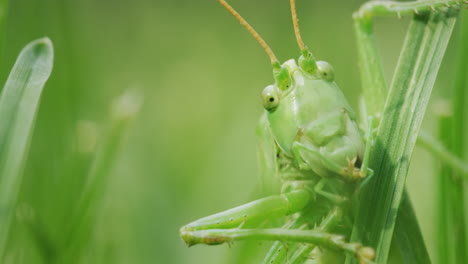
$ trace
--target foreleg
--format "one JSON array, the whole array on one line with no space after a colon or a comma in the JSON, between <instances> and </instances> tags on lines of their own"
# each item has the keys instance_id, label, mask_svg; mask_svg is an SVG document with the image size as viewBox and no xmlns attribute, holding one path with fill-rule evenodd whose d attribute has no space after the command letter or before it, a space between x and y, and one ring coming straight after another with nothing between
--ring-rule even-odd
<instances>
[{"instance_id":1,"label":"foreleg","mask_svg":"<svg viewBox=\"0 0 468 264\"><path fill-rule=\"evenodd\" d=\"M279 195L269 196L223 212L219 213L197 220L185 226L180 229L180 234L183 240L190 246L197 244L218 244L226 242L221 236L216 235L212 236L211 234L216 234L224 230L227 232L230 228L237 229L243 227L254 227L269 219L275 218L292 214L301 210L309 203L310 198L310 194L308 190L302 189Z\"/></svg>"}]
</instances>

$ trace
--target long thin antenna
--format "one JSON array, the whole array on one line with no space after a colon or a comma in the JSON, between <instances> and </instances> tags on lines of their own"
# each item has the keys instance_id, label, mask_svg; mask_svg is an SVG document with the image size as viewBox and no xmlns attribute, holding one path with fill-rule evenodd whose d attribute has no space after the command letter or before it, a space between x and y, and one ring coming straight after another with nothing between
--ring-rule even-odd
<instances>
[{"instance_id":1,"label":"long thin antenna","mask_svg":"<svg viewBox=\"0 0 468 264\"><path fill-rule=\"evenodd\" d=\"M297 43L299 46L299 50L300 48L302 52L308 48L304 45L304 41L302 41L301 33L299 30L299 19L297 19L296 4L296 0L292 0L288 1L291 3L291 13L293 21L294 29L294 33L296 36Z\"/></svg>"},{"instance_id":2,"label":"long thin antenna","mask_svg":"<svg viewBox=\"0 0 468 264\"><path fill-rule=\"evenodd\" d=\"M271 62L274 66L278 65L279 67L279 62L271 49L268 45L254 29L236 10L225 1L223 0L217 0L220 4L224 6L238 21L243 25L264 49L268 55L271 61Z\"/></svg>"},{"instance_id":3,"label":"long thin antenna","mask_svg":"<svg viewBox=\"0 0 468 264\"><path fill-rule=\"evenodd\" d=\"M299 66L305 71L313 75L316 74L317 70L317 65L315 59L312 54L304 43L303 41L300 33L298 20L297 16L296 5L296 1L294 0L290 0L291 11L293 23L294 30L298 45L302 54L299 59Z\"/></svg>"},{"instance_id":4,"label":"long thin antenna","mask_svg":"<svg viewBox=\"0 0 468 264\"><path fill-rule=\"evenodd\" d=\"M302 52L307 49L303 41L300 33L297 15L296 8L295 0L290 0L290 2L292 17L295 35L297 40L297 42L301 51Z\"/></svg>"}]
</instances>

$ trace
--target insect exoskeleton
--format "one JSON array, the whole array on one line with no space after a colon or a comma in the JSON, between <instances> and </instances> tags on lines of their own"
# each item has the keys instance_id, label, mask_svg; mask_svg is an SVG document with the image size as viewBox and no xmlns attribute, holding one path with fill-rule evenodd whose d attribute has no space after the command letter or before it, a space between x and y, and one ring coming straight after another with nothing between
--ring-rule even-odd
<instances>
[{"instance_id":1,"label":"insect exoskeleton","mask_svg":"<svg viewBox=\"0 0 468 264\"><path fill-rule=\"evenodd\" d=\"M262 94L263 104L266 110L271 131L279 148L288 156L299 161L297 165L302 169L309 169L321 177L342 176L348 179L360 178L360 172L358 168L362 161L365 145L360 131L356 123L355 115L342 92L334 81L334 74L333 67L326 62L321 61L317 62L317 68L312 75L296 64L296 60L288 60L282 66L288 70L290 78L290 84L282 87L278 85L270 85L265 88Z\"/></svg>"},{"instance_id":2,"label":"insect exoskeleton","mask_svg":"<svg viewBox=\"0 0 468 264\"><path fill-rule=\"evenodd\" d=\"M372 263L374 249L363 247L360 243L347 242L342 235L348 235L351 227L344 219L351 219L349 202L357 185L347 182L365 177L368 170L366 163L368 157L363 138L357 126L354 113L343 94L334 81L334 71L332 66L326 62L316 61L312 54L304 44L299 33L294 0L290 0L294 27L301 55L298 61L290 60L281 65L271 49L255 30L224 0L218 0L257 40L269 56L273 69L274 84L266 87L262 93L263 104L265 111L258 126L260 167L263 175L270 178L271 182L278 178L282 182L281 193L277 187L274 194L228 210L200 219L186 225L180 229L181 236L188 245L229 243L240 240L276 240L262 263L305 263L316 246L349 253L356 257L360 263ZM264 228L265 220L275 219L288 216L288 222L280 227ZM330 259L329 254L323 252L314 260ZM291 254L285 252L291 244ZM345 255L340 253L342 264ZM340 234L326 233L340 231ZM294 243L306 243L302 245Z\"/></svg>"}]
</instances>

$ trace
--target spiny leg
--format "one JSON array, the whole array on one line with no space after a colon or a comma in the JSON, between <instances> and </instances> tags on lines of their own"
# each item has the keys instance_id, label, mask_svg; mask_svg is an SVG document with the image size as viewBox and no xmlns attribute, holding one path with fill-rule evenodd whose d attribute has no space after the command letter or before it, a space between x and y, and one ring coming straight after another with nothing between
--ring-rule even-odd
<instances>
[{"instance_id":1,"label":"spiny leg","mask_svg":"<svg viewBox=\"0 0 468 264\"><path fill-rule=\"evenodd\" d=\"M203 243L215 244L224 243L230 243L235 241L258 240L283 241L285 242L308 243L328 249L340 251L354 256L358 259L360 263L372 263L372 259L374 258L374 252L372 248L364 247L358 243L352 243L346 242L343 236L327 233L322 231L308 230L299 230L295 229L291 230L278 228L272 228L270 229L218 229L200 230L193 233L192 241L203 241Z\"/></svg>"},{"instance_id":2,"label":"spiny leg","mask_svg":"<svg viewBox=\"0 0 468 264\"><path fill-rule=\"evenodd\" d=\"M367 170L366 166L364 173L361 169L356 168L355 164L358 158L356 155L353 157L348 157L348 164L345 168L321 154L319 148L327 146L333 138L334 138L344 135L346 132L347 123L352 120L347 109L343 108L321 117L306 125L298 131L292 149L295 155L298 159L299 165L302 169L308 169L317 170L317 167L312 168L309 164L315 164L310 159L323 163L327 169L345 177L350 179L361 178L365 177ZM307 141L309 141L314 145L308 146ZM320 173L316 171L316 173L320 175Z\"/></svg>"},{"instance_id":3,"label":"spiny leg","mask_svg":"<svg viewBox=\"0 0 468 264\"><path fill-rule=\"evenodd\" d=\"M283 225L281 229L298 229L307 230L314 229L328 232L340 222L342 218L342 213L341 208L337 207L325 212L321 215L316 215L316 210L310 211L302 211L289 220L287 224ZM262 263L265 264L303 264L308 257L310 253L316 245L296 243L288 243L280 241L276 241L272 246ZM320 224L316 226L318 222ZM321 216L325 215L325 217Z\"/></svg>"},{"instance_id":4,"label":"spiny leg","mask_svg":"<svg viewBox=\"0 0 468 264\"><path fill-rule=\"evenodd\" d=\"M263 114L256 129L257 139L257 153L259 161L262 183L263 193L270 195L277 192L280 189L279 184L279 179L285 176L286 171L282 171L280 176L279 166L278 148L273 137L266 114ZM288 243L276 241L274 242L263 261L262 264L283 264L289 255L296 250L298 246L297 243ZM294 229L299 228L304 225L304 219L300 217L294 217L281 227L285 229Z\"/></svg>"},{"instance_id":5,"label":"spiny leg","mask_svg":"<svg viewBox=\"0 0 468 264\"><path fill-rule=\"evenodd\" d=\"M328 215L322 220L316 230L320 230L325 232L329 232L334 228L341 222L342 218L342 210L337 207L332 209ZM307 258L309 258L310 253L315 249L315 245L311 244L304 244L300 249L295 251L293 256L289 260L289 264L300 264L304 263Z\"/></svg>"},{"instance_id":6,"label":"spiny leg","mask_svg":"<svg viewBox=\"0 0 468 264\"><path fill-rule=\"evenodd\" d=\"M362 176L359 170L354 170L349 173L347 167L344 168L335 162L331 160L323 155L316 149L312 149L302 143L295 141L292 146L292 152L294 153L295 157L298 162L298 166L302 169L314 169L310 165L311 163L314 164L318 161L322 163L327 169L335 173L335 174L343 176L346 180L354 180L362 178ZM315 162L311 162L312 159Z\"/></svg>"},{"instance_id":7,"label":"spiny leg","mask_svg":"<svg viewBox=\"0 0 468 264\"><path fill-rule=\"evenodd\" d=\"M262 262L262 264L281 264L286 263L288 255L291 251L293 252L297 250L297 245L291 243L287 243L278 241L275 241L268 251L267 255Z\"/></svg>"},{"instance_id":8,"label":"spiny leg","mask_svg":"<svg viewBox=\"0 0 468 264\"><path fill-rule=\"evenodd\" d=\"M312 169L311 167L302 154L303 151L309 154L315 158L321 161L327 168L336 173L337 173L338 175L342 168L337 164L327 159L317 150L312 149L302 143L295 141L292 146L292 152L293 152L298 163L299 168L306 170L308 169Z\"/></svg>"},{"instance_id":9,"label":"spiny leg","mask_svg":"<svg viewBox=\"0 0 468 264\"><path fill-rule=\"evenodd\" d=\"M323 178L314 186L314 190L317 194L322 196L328 199L334 203L337 204L341 204L347 202L349 199L347 197L339 195L335 193L329 192L324 190L324 188L328 180L324 178Z\"/></svg>"},{"instance_id":10,"label":"spiny leg","mask_svg":"<svg viewBox=\"0 0 468 264\"><path fill-rule=\"evenodd\" d=\"M181 236L189 246L201 243L211 245L215 244L228 243L238 240L274 240L286 242L309 243L334 250L340 250L354 255L364 263L369 263L373 257L372 249L362 247L360 244L350 243L345 242L343 237L322 232L323 231L302 230L272 229L240 229L240 227L254 223L258 223L269 217L285 215L301 210L309 201L310 195L308 191L304 190L298 190L286 194L264 198L236 208L211 216L201 219L181 228ZM217 229L220 228L233 228L231 229Z\"/></svg>"},{"instance_id":11,"label":"spiny leg","mask_svg":"<svg viewBox=\"0 0 468 264\"><path fill-rule=\"evenodd\" d=\"M298 250L299 246L297 243L290 243L279 241L273 242L273 244L261 264L284 264L287 259L289 255ZM296 217L281 227L283 229L302 229L307 227L303 217Z\"/></svg>"},{"instance_id":12,"label":"spiny leg","mask_svg":"<svg viewBox=\"0 0 468 264\"><path fill-rule=\"evenodd\" d=\"M226 242L221 235L210 236L212 234L219 233L223 230L228 231L229 228L254 227L269 219L275 218L292 214L301 210L309 203L310 197L310 191L302 189L279 195L271 196L254 201L238 207L197 220L185 226L180 229L180 234L183 240L190 246L197 244L218 244ZM214 233L210 233L212 229L217 231Z\"/></svg>"}]
</instances>

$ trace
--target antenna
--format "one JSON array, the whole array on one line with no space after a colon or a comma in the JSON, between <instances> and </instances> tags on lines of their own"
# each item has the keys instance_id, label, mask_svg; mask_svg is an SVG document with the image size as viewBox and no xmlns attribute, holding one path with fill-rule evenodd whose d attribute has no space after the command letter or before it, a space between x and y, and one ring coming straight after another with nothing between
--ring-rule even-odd
<instances>
[{"instance_id":1,"label":"antenna","mask_svg":"<svg viewBox=\"0 0 468 264\"><path fill-rule=\"evenodd\" d=\"M298 20L297 16L295 0L290 0L291 11L294 29L294 30L298 45L301 51L301 52L308 49L307 48L304 43L301 36L299 28Z\"/></svg>"},{"instance_id":2,"label":"antenna","mask_svg":"<svg viewBox=\"0 0 468 264\"><path fill-rule=\"evenodd\" d=\"M254 29L236 10L225 1L223 0L217 0L220 4L224 6L238 21L242 24L257 41L263 48L266 52L270 59L272 64L275 68L280 67L278 59L276 57L271 49L268 45Z\"/></svg>"},{"instance_id":3,"label":"antenna","mask_svg":"<svg viewBox=\"0 0 468 264\"><path fill-rule=\"evenodd\" d=\"M294 30L298 45L301 51L302 55L299 59L299 65L300 65L302 69L311 74L315 74L317 70L317 67L315 59L312 54L309 50L305 45L303 41L300 33L298 20L297 16L296 5L296 1L294 0L290 0L291 11L293 23Z\"/></svg>"}]
</instances>

